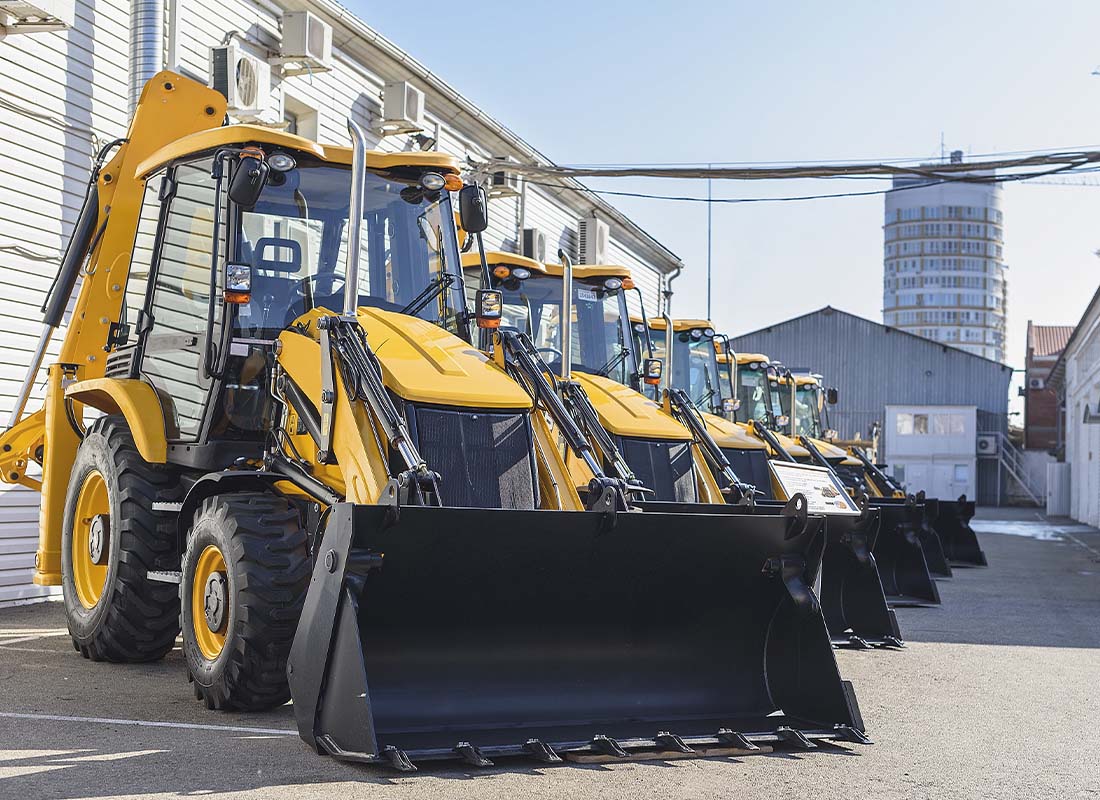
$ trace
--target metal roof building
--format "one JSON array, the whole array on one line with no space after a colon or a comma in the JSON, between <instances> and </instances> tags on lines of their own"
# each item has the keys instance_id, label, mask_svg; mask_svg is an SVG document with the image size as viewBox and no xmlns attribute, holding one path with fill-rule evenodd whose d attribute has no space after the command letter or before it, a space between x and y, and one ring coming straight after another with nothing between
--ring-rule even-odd
<instances>
[{"instance_id":1,"label":"metal roof building","mask_svg":"<svg viewBox=\"0 0 1100 800\"><path fill-rule=\"evenodd\" d=\"M868 437L874 423L883 424L886 405L971 405L977 408L978 432L1007 433L1008 392L1013 370L1009 366L827 306L809 313L730 339L734 351L762 353L796 371L810 371L824 375L826 384L839 388L839 404L829 409L829 422L843 438ZM979 468L978 496L991 502L997 491L997 471Z\"/></svg>"}]
</instances>

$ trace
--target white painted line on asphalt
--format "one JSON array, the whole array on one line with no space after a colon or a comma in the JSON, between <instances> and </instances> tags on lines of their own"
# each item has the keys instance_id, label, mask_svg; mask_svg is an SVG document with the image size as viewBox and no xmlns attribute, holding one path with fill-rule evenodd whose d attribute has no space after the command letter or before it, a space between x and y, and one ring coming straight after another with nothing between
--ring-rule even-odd
<instances>
[{"instance_id":1,"label":"white painted line on asphalt","mask_svg":"<svg viewBox=\"0 0 1100 800\"><path fill-rule=\"evenodd\" d=\"M297 730L190 723L110 718L87 717L13 712L0 712L0 718L66 722L74 722L182 729L247 733L292 736L297 734Z\"/></svg>"},{"instance_id":2,"label":"white painted line on asphalt","mask_svg":"<svg viewBox=\"0 0 1100 800\"><path fill-rule=\"evenodd\" d=\"M60 632L42 633L10 639L6 638L0 638L0 647L5 647L16 644L34 641L43 638L57 637L69 635L68 631L62 631Z\"/></svg>"},{"instance_id":3,"label":"white painted line on asphalt","mask_svg":"<svg viewBox=\"0 0 1100 800\"><path fill-rule=\"evenodd\" d=\"M1070 533L1066 532L1065 534L1069 539L1089 552L1099 560L1100 560L1100 551L1097 550Z\"/></svg>"}]
</instances>

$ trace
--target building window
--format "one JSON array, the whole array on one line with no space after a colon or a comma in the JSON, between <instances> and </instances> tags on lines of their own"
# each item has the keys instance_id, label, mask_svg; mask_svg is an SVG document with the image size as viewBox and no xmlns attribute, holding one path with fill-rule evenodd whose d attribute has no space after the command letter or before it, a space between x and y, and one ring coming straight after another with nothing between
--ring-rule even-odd
<instances>
[{"instance_id":1,"label":"building window","mask_svg":"<svg viewBox=\"0 0 1100 800\"><path fill-rule=\"evenodd\" d=\"M301 100L284 92L283 99L283 120L287 127L288 132L316 142L319 138L319 113L316 108Z\"/></svg>"}]
</instances>

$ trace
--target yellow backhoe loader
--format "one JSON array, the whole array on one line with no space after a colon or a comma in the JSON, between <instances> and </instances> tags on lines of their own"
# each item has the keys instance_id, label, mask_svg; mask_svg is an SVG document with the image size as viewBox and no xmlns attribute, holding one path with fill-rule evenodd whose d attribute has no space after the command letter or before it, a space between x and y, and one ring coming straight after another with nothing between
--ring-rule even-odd
<instances>
[{"instance_id":1,"label":"yellow backhoe loader","mask_svg":"<svg viewBox=\"0 0 1100 800\"><path fill-rule=\"evenodd\" d=\"M625 757L635 752L747 752L766 744L810 745L814 739L862 739L863 724L850 685L840 680L812 589L824 520L797 500L775 515L684 514L635 510L637 487L607 473L552 396L541 390L544 374L531 345L501 329L501 294L485 285L467 302L455 218L478 245L488 223L484 190L462 182L455 160L440 153L369 153L363 131L349 120L352 147L325 146L271 128L224 124L223 96L178 74L162 72L145 87L125 138L102 154L45 311L45 328L10 427L0 438L3 478L43 492L36 582L62 586L72 642L86 658L137 662L163 657L179 632L195 695L213 709L264 709L292 700L300 736L321 754L408 770L420 759L458 758L482 766L496 755ZM48 365L44 407L25 416L29 390L73 292L76 300L57 361ZM578 490L564 456L586 463L592 478Z\"/></svg>"}]
</instances>

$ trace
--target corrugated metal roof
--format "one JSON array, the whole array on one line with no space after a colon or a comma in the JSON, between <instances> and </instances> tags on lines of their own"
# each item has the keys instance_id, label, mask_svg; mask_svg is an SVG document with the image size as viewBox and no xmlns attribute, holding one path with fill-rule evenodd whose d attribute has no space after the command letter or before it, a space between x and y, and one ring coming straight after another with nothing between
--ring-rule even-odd
<instances>
[{"instance_id":1,"label":"corrugated metal roof","mask_svg":"<svg viewBox=\"0 0 1100 800\"><path fill-rule=\"evenodd\" d=\"M839 388L839 404L829 408L830 423L844 436L867 435L871 424L884 421L884 409L887 404L974 405L1000 425L1007 425L1008 391L1013 369L998 362L827 306L805 315L730 339L733 351L765 353L797 371L806 370L822 374L826 385Z\"/></svg>"},{"instance_id":2,"label":"corrugated metal roof","mask_svg":"<svg viewBox=\"0 0 1100 800\"><path fill-rule=\"evenodd\" d=\"M1038 325L1028 322L1027 346L1034 356L1039 357L1056 356L1066 347L1075 327L1071 325Z\"/></svg>"}]
</instances>

